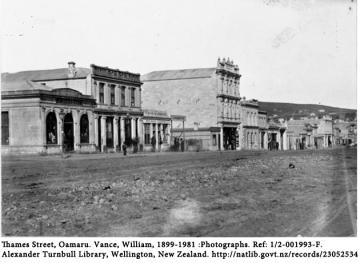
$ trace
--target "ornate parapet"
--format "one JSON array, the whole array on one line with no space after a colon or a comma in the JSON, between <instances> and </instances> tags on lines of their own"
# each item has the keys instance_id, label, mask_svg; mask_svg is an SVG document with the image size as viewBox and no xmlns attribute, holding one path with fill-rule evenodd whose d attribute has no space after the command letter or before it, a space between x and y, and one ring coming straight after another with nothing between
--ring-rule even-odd
<instances>
[{"instance_id":1,"label":"ornate parapet","mask_svg":"<svg viewBox=\"0 0 360 263\"><path fill-rule=\"evenodd\" d=\"M234 79L238 79L242 76L239 73L239 69L238 65L235 65L228 57L227 61L224 57L222 60L219 58L218 58L216 71L221 74L224 75L228 75L234 77L236 78Z\"/></svg>"}]
</instances>

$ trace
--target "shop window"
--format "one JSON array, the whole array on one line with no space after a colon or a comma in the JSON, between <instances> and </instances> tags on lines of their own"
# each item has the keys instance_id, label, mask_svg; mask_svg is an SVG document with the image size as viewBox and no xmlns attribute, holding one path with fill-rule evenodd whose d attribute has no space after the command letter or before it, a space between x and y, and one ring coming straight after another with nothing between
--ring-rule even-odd
<instances>
[{"instance_id":1,"label":"shop window","mask_svg":"<svg viewBox=\"0 0 360 263\"><path fill-rule=\"evenodd\" d=\"M145 132L145 144L150 144L150 124L146 123L144 124Z\"/></svg>"},{"instance_id":2,"label":"shop window","mask_svg":"<svg viewBox=\"0 0 360 263\"><path fill-rule=\"evenodd\" d=\"M2 137L2 145L9 145L9 112L2 112L1 119Z\"/></svg>"},{"instance_id":3,"label":"shop window","mask_svg":"<svg viewBox=\"0 0 360 263\"><path fill-rule=\"evenodd\" d=\"M54 112L50 112L47 116L46 121L46 130L47 144L57 144L57 121L56 116Z\"/></svg>"},{"instance_id":4,"label":"shop window","mask_svg":"<svg viewBox=\"0 0 360 263\"><path fill-rule=\"evenodd\" d=\"M83 114L81 117L80 122L80 143L89 143L89 123L87 114Z\"/></svg>"}]
</instances>

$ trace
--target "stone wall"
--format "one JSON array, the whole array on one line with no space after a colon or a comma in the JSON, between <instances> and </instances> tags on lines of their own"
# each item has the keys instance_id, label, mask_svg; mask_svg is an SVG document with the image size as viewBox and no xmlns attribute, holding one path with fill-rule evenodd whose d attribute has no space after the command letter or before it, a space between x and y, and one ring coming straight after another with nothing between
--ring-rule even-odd
<instances>
[{"instance_id":1,"label":"stone wall","mask_svg":"<svg viewBox=\"0 0 360 263\"><path fill-rule=\"evenodd\" d=\"M193 79L180 79L156 81L145 81L142 87L142 104L144 108L148 108L167 111L168 115L186 115L185 128L192 128L196 127L201 128L216 126L217 124L217 101L216 97L217 93L216 80L215 78L195 78Z\"/></svg>"}]
</instances>

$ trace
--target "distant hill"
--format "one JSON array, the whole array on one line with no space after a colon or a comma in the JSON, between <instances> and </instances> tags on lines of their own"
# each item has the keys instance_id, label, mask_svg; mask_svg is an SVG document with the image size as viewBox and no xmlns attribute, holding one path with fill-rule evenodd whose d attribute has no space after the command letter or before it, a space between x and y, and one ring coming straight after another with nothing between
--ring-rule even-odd
<instances>
[{"instance_id":1,"label":"distant hill","mask_svg":"<svg viewBox=\"0 0 360 263\"><path fill-rule=\"evenodd\" d=\"M328 106L315 104L303 104L287 103L267 102L263 102L259 101L259 109L267 112L269 117L273 116L275 117L287 119L291 118L297 119L303 117L309 117L312 113L321 118L324 115L329 115L333 117L333 119L354 120L356 117L356 109L348 109Z\"/></svg>"}]
</instances>

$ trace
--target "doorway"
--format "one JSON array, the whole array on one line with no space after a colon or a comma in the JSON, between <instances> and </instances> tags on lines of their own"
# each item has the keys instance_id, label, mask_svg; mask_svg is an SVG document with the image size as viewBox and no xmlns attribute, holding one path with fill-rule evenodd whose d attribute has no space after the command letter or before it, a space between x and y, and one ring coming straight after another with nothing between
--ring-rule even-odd
<instances>
[{"instance_id":1,"label":"doorway","mask_svg":"<svg viewBox=\"0 0 360 263\"><path fill-rule=\"evenodd\" d=\"M69 113L64 116L64 139L63 143L64 151L73 151L74 149L74 137L73 128L74 128L72 115L73 114Z\"/></svg>"}]
</instances>

